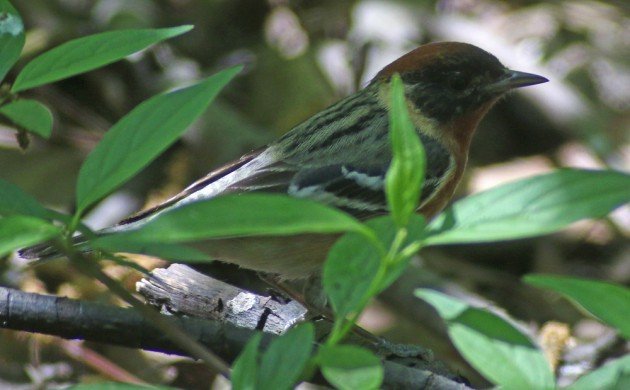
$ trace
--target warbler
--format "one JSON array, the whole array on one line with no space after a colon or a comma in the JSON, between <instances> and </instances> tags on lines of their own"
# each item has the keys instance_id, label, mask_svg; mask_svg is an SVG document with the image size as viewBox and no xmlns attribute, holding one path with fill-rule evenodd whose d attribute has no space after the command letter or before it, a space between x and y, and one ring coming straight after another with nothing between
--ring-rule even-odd
<instances>
[{"instance_id":1,"label":"warbler","mask_svg":"<svg viewBox=\"0 0 630 390\"><path fill-rule=\"evenodd\" d=\"M471 139L480 121L495 103L507 92L513 89L548 82L545 77L508 69L493 55L471 44L455 42L441 42L423 45L404 55L381 70L367 86L299 124L273 143L213 171L164 203L124 220L109 232L136 228L154 216L185 204L231 193L262 192L284 193L294 197L312 199L341 209L361 219L387 213L388 208L384 190L385 175L392 157L389 139L390 79L396 73L400 74L411 119L424 146L427 160L426 177L422 190L418 212L430 219L446 206L458 185L466 166ZM302 234L290 236L237 237L208 240L194 245L214 258L253 270L274 274L287 279L306 278L318 272L337 235ZM27 251L25 257L38 257L37 251Z\"/></svg>"}]
</instances>

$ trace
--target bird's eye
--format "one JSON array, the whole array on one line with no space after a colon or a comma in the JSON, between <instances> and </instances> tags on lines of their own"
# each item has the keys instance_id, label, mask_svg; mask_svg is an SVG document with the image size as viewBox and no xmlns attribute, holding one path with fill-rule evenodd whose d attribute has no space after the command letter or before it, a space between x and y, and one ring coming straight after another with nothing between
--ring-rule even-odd
<instances>
[{"instance_id":1,"label":"bird's eye","mask_svg":"<svg viewBox=\"0 0 630 390\"><path fill-rule=\"evenodd\" d=\"M469 84L469 80L466 75L459 71L455 71L447 75L448 79L447 80L448 86L453 90L459 91L463 90L467 88Z\"/></svg>"}]
</instances>

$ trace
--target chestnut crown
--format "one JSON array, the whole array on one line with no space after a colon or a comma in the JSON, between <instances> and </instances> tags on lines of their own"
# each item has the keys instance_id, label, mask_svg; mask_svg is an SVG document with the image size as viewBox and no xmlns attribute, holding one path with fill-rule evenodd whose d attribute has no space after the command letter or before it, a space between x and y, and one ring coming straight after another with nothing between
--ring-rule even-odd
<instances>
[{"instance_id":1,"label":"chestnut crown","mask_svg":"<svg viewBox=\"0 0 630 390\"><path fill-rule=\"evenodd\" d=\"M511 70L502 65L495 56L473 45L456 42L440 42L421 46L401 57L384 68L376 75L372 82L389 80L394 73L399 73L404 83L407 96L425 115L441 122L449 122L486 104L490 104L510 89L547 82L546 78L537 75Z\"/></svg>"}]
</instances>

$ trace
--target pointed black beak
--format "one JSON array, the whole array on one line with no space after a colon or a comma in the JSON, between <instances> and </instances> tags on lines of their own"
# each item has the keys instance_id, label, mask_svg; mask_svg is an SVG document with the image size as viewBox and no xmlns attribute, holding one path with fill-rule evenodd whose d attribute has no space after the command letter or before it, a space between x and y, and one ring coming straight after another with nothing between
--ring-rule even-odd
<instances>
[{"instance_id":1,"label":"pointed black beak","mask_svg":"<svg viewBox=\"0 0 630 390\"><path fill-rule=\"evenodd\" d=\"M502 93L513 89L544 83L549 81L547 78L534 74L517 71L508 70L502 79L488 86L487 91L494 93Z\"/></svg>"}]
</instances>

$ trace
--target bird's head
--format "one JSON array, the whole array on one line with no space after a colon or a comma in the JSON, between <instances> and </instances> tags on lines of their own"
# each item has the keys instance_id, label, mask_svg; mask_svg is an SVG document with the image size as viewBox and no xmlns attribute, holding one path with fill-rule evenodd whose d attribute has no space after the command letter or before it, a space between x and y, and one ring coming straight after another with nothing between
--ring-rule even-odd
<instances>
[{"instance_id":1,"label":"bird's head","mask_svg":"<svg viewBox=\"0 0 630 390\"><path fill-rule=\"evenodd\" d=\"M533 74L510 70L501 64L495 56L471 44L455 42L440 42L421 46L401 57L384 68L373 78L372 83L388 81L394 73L399 73L405 86L406 96L424 116L444 124L455 121L472 113L478 113L479 118L504 94L513 89L548 82L546 78Z\"/></svg>"}]
</instances>

